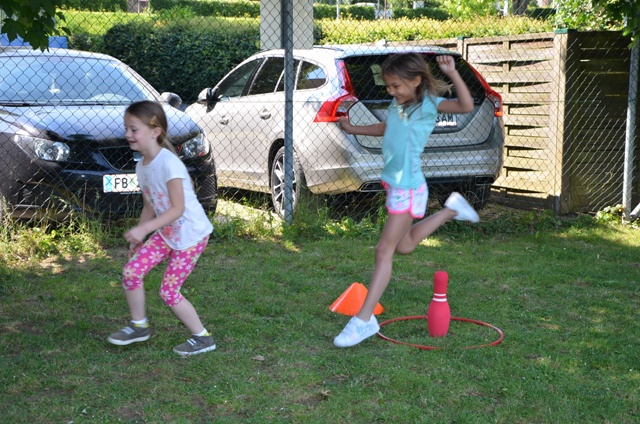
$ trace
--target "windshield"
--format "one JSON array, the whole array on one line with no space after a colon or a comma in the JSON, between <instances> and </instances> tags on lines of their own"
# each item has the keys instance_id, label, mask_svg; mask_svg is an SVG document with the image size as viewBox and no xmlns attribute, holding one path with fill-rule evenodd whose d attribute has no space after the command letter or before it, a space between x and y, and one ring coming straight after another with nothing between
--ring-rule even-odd
<instances>
[{"instance_id":1,"label":"windshield","mask_svg":"<svg viewBox=\"0 0 640 424\"><path fill-rule=\"evenodd\" d=\"M55 104L128 104L134 101L157 98L157 93L147 84L141 81L139 77L118 62L102 59L78 57L54 57L50 56L34 57L0 57L0 104L39 104L40 105Z\"/></svg>"}]
</instances>

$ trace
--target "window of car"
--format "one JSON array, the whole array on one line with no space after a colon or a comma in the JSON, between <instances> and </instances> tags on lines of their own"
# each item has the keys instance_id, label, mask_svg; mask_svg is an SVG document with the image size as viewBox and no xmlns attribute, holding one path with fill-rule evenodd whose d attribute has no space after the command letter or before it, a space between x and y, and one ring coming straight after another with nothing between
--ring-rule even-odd
<instances>
[{"instance_id":1,"label":"window of car","mask_svg":"<svg viewBox=\"0 0 640 424\"><path fill-rule=\"evenodd\" d=\"M0 58L0 98L3 102L48 103L62 104L67 103L114 103L118 104L152 98L157 95L138 82L137 77L115 62L102 60L67 57L16 57Z\"/></svg>"},{"instance_id":2,"label":"window of car","mask_svg":"<svg viewBox=\"0 0 640 424\"><path fill-rule=\"evenodd\" d=\"M258 72L249 90L249 95L256 95L261 94L274 93L284 69L284 61L282 57L269 57Z\"/></svg>"},{"instance_id":3,"label":"window of car","mask_svg":"<svg viewBox=\"0 0 640 424\"><path fill-rule=\"evenodd\" d=\"M381 76L381 65L388 56L386 55L372 55L370 56L357 56L344 58L344 62L353 88L356 96L361 100L369 102L378 102L382 101L387 102L391 102L391 96L387 93L386 88Z\"/></svg>"},{"instance_id":4,"label":"window of car","mask_svg":"<svg viewBox=\"0 0 640 424\"><path fill-rule=\"evenodd\" d=\"M304 61L300 68L296 89L299 90L310 89L314 89L319 87L325 84L327 80L326 74L323 68L316 64Z\"/></svg>"},{"instance_id":5,"label":"window of car","mask_svg":"<svg viewBox=\"0 0 640 424\"><path fill-rule=\"evenodd\" d=\"M284 92L285 88L284 86L285 82L285 77L284 72L283 72L278 83L278 85L276 91L279 92ZM294 59L293 67L294 73L296 74L300 63L300 59ZM295 76L294 74L294 80L295 80Z\"/></svg>"},{"instance_id":6,"label":"window of car","mask_svg":"<svg viewBox=\"0 0 640 424\"><path fill-rule=\"evenodd\" d=\"M455 58L456 64L456 68L470 91L471 94L477 105L485 99L486 95L485 89L469 65L464 59L459 57ZM431 56L430 64L432 73L435 78L441 79L450 84L452 83L447 76L443 73L435 61L435 56ZM457 94L453 88L449 97L456 98Z\"/></svg>"},{"instance_id":7,"label":"window of car","mask_svg":"<svg viewBox=\"0 0 640 424\"><path fill-rule=\"evenodd\" d=\"M246 63L238 68L225 78L218 86L218 95L223 98L229 98L238 97L244 94L247 83L251 78L257 68L264 59L260 58Z\"/></svg>"},{"instance_id":8,"label":"window of car","mask_svg":"<svg viewBox=\"0 0 640 424\"><path fill-rule=\"evenodd\" d=\"M372 55L370 56L357 56L345 58L344 61L356 96L361 100L382 105L391 101L391 97L387 92L381 73L381 69L383 62L387 59L388 55ZM458 57L456 60L456 67L471 92L472 95L478 104L485 98L486 94L482 85L469 66L463 59ZM424 54L425 60L429 65L434 77L450 83L450 80L440 70L435 60L435 54ZM457 95L454 90L449 94L444 97L455 98Z\"/></svg>"}]
</instances>

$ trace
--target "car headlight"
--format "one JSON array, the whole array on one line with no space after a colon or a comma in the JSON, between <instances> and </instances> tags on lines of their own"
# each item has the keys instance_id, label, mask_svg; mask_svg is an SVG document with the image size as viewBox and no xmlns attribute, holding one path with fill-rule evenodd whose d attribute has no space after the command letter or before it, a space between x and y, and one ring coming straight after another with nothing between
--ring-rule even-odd
<instances>
[{"instance_id":1,"label":"car headlight","mask_svg":"<svg viewBox=\"0 0 640 424\"><path fill-rule=\"evenodd\" d=\"M210 153L210 145L206 137L202 132L199 135L183 143L180 148L180 153L183 158L194 158L204 156Z\"/></svg>"},{"instance_id":2,"label":"car headlight","mask_svg":"<svg viewBox=\"0 0 640 424\"><path fill-rule=\"evenodd\" d=\"M30 136L18 135L14 135L14 142L27 152L34 154L38 158L47 161L53 161L58 162L67 161L70 155L70 147L65 143Z\"/></svg>"}]
</instances>

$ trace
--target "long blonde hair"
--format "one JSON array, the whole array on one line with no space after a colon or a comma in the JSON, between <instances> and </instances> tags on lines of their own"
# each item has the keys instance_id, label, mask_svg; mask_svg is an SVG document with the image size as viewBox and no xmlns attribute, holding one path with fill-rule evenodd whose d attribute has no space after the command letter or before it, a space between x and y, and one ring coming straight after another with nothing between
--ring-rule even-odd
<instances>
[{"instance_id":1,"label":"long blonde hair","mask_svg":"<svg viewBox=\"0 0 640 424\"><path fill-rule=\"evenodd\" d=\"M175 155L176 151L174 147L171 143L168 134L168 121L165 113L162 107L158 102L147 100L131 103L125 111L125 115L128 114L137 118L141 121L148 127L152 129L158 128L162 131L157 139L159 145L172 151Z\"/></svg>"},{"instance_id":2,"label":"long blonde hair","mask_svg":"<svg viewBox=\"0 0 640 424\"><path fill-rule=\"evenodd\" d=\"M426 93L434 97L451 92L451 85L442 80L435 78L432 74L429 66L420 54L412 52L394 54L389 56L382 65L381 71L383 75L393 75L401 79L411 80L420 77L420 83L416 89L416 96L417 102L423 102Z\"/></svg>"}]
</instances>

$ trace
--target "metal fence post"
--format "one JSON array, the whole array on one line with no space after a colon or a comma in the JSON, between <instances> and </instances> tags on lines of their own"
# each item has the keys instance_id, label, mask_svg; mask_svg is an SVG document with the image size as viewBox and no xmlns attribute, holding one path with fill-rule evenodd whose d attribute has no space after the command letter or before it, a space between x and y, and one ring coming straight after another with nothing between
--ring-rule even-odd
<instances>
[{"instance_id":1,"label":"metal fence post","mask_svg":"<svg viewBox=\"0 0 640 424\"><path fill-rule=\"evenodd\" d=\"M635 147L635 134L638 84L640 45L636 44L631 51L631 59L629 81L629 89L626 128L625 153L623 183L623 200L624 216L625 220L634 220L640 212L640 204L631 212L634 153Z\"/></svg>"},{"instance_id":2,"label":"metal fence post","mask_svg":"<svg viewBox=\"0 0 640 424\"><path fill-rule=\"evenodd\" d=\"M284 217L287 224L291 224L293 212L293 184L294 180L293 169L293 88L294 80L293 57L293 0L283 0L282 5L282 20L283 24L282 33L283 44L285 52L285 69L285 113L284 140L285 154L284 158L285 172L285 189L284 193L285 197L284 205L285 213Z\"/></svg>"}]
</instances>

